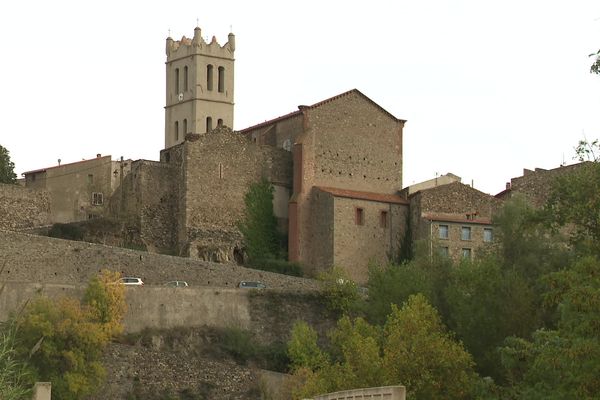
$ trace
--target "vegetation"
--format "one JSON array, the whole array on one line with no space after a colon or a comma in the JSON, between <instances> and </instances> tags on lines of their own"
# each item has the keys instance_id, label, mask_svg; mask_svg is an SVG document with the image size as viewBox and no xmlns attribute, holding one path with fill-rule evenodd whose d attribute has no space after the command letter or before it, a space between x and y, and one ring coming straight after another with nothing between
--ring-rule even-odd
<instances>
[{"instance_id":1,"label":"vegetation","mask_svg":"<svg viewBox=\"0 0 600 400\"><path fill-rule=\"evenodd\" d=\"M302 269L298 263L287 262L287 242L284 235L279 231L273 208L274 188L267 180L263 179L262 181L251 185L245 196L245 216L238 226L244 238L248 264L254 268L279 273L295 276L302 276Z\"/></svg>"},{"instance_id":2,"label":"vegetation","mask_svg":"<svg viewBox=\"0 0 600 400\"><path fill-rule=\"evenodd\" d=\"M5 323L0 326L0 399L5 400L29 400L31 393L31 384L25 362L18 359L15 348L16 344L16 330L14 324Z\"/></svg>"},{"instance_id":3,"label":"vegetation","mask_svg":"<svg viewBox=\"0 0 600 400\"><path fill-rule=\"evenodd\" d=\"M593 53L589 55L589 56L594 58L595 60L591 67L590 68L590 72L596 74L600 74L600 50L599 50L595 53Z\"/></svg>"},{"instance_id":4,"label":"vegetation","mask_svg":"<svg viewBox=\"0 0 600 400\"><path fill-rule=\"evenodd\" d=\"M122 331L121 320L125 311L124 286L111 284L120 277L118 273L102 271L99 277L93 278L87 289L83 304L74 298L63 297L55 301L41 296L29 303L21 314L15 317L13 322L18 328L19 341L16 345L15 350L18 359L27 362L31 370L33 379L52 382L53 397L62 400L79 399L92 393L98 389L103 380L105 372L100 360L103 349L112 337Z\"/></svg>"},{"instance_id":5,"label":"vegetation","mask_svg":"<svg viewBox=\"0 0 600 400\"><path fill-rule=\"evenodd\" d=\"M322 284L322 292L325 299L325 303L328 309L334 312L345 314L349 313L356 304L359 297L358 288L355 282L349 279L341 268L335 267L319 275L319 279Z\"/></svg>"},{"instance_id":6,"label":"vegetation","mask_svg":"<svg viewBox=\"0 0 600 400\"><path fill-rule=\"evenodd\" d=\"M48 236L63 239L79 241L83 240L84 234L83 230L76 224L72 224L54 223L48 232Z\"/></svg>"},{"instance_id":7,"label":"vegetation","mask_svg":"<svg viewBox=\"0 0 600 400\"><path fill-rule=\"evenodd\" d=\"M289 353L298 385L294 391L294 398L300 399L322 393L355 388L404 384L411 398L424 399L442 398L449 399L469 399L476 378L471 357L459 343L445 329L437 312L427 301L423 295L414 295L400 308L394 306L383 327L373 326L361 318L352 319L346 316L340 319L336 328L329 334L332 347L328 355L317 346L315 333L303 323L296 323L289 346Z\"/></svg>"},{"instance_id":8,"label":"vegetation","mask_svg":"<svg viewBox=\"0 0 600 400\"><path fill-rule=\"evenodd\" d=\"M0 183L13 184L17 183L17 177L14 171L15 164L12 162L10 158L9 151L4 147L0 145Z\"/></svg>"},{"instance_id":9,"label":"vegetation","mask_svg":"<svg viewBox=\"0 0 600 400\"><path fill-rule=\"evenodd\" d=\"M598 142L580 143L578 153L591 161L555 180L545 207L532 209L524 199L516 196L506 203L495 219L496 242L475 260L456 263L449 259L417 250L413 258L398 265L370 266L367 298L354 297L343 291L343 286L329 285L328 303L342 315L336 328L325 339L304 323L296 323L288 349L295 381L295 397L366 386L399 384L406 385L410 398L421 399L439 398L520 399L593 399L600 393L600 235L600 169ZM336 282L338 278L333 271L328 282Z\"/></svg>"}]
</instances>

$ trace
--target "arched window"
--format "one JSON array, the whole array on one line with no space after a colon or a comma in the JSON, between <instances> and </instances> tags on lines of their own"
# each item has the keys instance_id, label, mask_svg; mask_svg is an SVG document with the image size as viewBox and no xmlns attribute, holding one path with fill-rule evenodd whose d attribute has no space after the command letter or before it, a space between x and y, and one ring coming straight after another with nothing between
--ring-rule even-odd
<instances>
[{"instance_id":1,"label":"arched window","mask_svg":"<svg viewBox=\"0 0 600 400\"><path fill-rule=\"evenodd\" d=\"M207 84L206 84L208 92L213 90L213 66L209 64L208 66L207 64Z\"/></svg>"},{"instance_id":2,"label":"arched window","mask_svg":"<svg viewBox=\"0 0 600 400\"><path fill-rule=\"evenodd\" d=\"M218 92L223 93L224 91L224 87L225 81L224 83L225 75L225 71L224 67L219 67L218 70Z\"/></svg>"},{"instance_id":3,"label":"arched window","mask_svg":"<svg viewBox=\"0 0 600 400\"><path fill-rule=\"evenodd\" d=\"M206 120L206 133L210 133L208 132L212 131L212 119L211 117L207 117Z\"/></svg>"},{"instance_id":4,"label":"arched window","mask_svg":"<svg viewBox=\"0 0 600 400\"><path fill-rule=\"evenodd\" d=\"M175 141L178 141L179 139L179 122L177 121L175 121L174 132Z\"/></svg>"},{"instance_id":5,"label":"arched window","mask_svg":"<svg viewBox=\"0 0 600 400\"><path fill-rule=\"evenodd\" d=\"M175 92L177 95L180 91L179 82L180 79L179 74L179 68L176 68L175 71Z\"/></svg>"},{"instance_id":6,"label":"arched window","mask_svg":"<svg viewBox=\"0 0 600 400\"><path fill-rule=\"evenodd\" d=\"M188 132L187 125L187 119L184 119L183 122L183 133L184 137Z\"/></svg>"},{"instance_id":7,"label":"arched window","mask_svg":"<svg viewBox=\"0 0 600 400\"><path fill-rule=\"evenodd\" d=\"M223 126L223 119L218 119L217 126L219 127Z\"/></svg>"},{"instance_id":8,"label":"arched window","mask_svg":"<svg viewBox=\"0 0 600 400\"><path fill-rule=\"evenodd\" d=\"M185 66L184 69L184 90L187 91L188 89L188 66Z\"/></svg>"}]
</instances>

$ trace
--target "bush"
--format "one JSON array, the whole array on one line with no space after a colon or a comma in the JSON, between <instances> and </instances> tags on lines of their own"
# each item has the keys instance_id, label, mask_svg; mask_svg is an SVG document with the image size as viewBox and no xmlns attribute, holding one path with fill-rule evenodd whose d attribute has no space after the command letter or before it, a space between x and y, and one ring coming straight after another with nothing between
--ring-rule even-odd
<instances>
[{"instance_id":1,"label":"bush","mask_svg":"<svg viewBox=\"0 0 600 400\"><path fill-rule=\"evenodd\" d=\"M251 264L253 268L271 272L300 277L303 276L303 270L300 264L295 262L285 261L287 260L269 258L268 259L259 260Z\"/></svg>"},{"instance_id":2,"label":"bush","mask_svg":"<svg viewBox=\"0 0 600 400\"><path fill-rule=\"evenodd\" d=\"M79 241L83 240L84 234L83 230L79 226L70 224L54 223L48 233L49 237L59 238L63 239Z\"/></svg>"}]
</instances>

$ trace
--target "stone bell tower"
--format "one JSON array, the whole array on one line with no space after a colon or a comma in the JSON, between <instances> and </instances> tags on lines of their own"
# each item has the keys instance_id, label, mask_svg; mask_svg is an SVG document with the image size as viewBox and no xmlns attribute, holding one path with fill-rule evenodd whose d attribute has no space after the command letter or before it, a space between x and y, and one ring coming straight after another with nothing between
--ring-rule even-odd
<instances>
[{"instance_id":1,"label":"stone bell tower","mask_svg":"<svg viewBox=\"0 0 600 400\"><path fill-rule=\"evenodd\" d=\"M169 36L166 41L166 92L165 115L165 149L182 142L187 133L204 134L221 125L225 125L233 129L234 107L234 65L235 37L233 33L229 33L227 42L221 47L214 36L208 44L202 37L200 28L196 26L192 40L184 36L180 41L175 41Z\"/></svg>"}]
</instances>

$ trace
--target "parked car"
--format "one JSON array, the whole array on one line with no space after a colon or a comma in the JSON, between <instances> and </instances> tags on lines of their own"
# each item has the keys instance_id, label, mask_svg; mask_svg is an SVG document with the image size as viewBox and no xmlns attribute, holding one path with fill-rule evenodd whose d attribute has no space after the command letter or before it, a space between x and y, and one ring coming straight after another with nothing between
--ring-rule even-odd
<instances>
[{"instance_id":1,"label":"parked car","mask_svg":"<svg viewBox=\"0 0 600 400\"><path fill-rule=\"evenodd\" d=\"M124 277L118 280L117 283L124 285L139 286L143 286L144 284L141 278L133 277Z\"/></svg>"},{"instance_id":2,"label":"parked car","mask_svg":"<svg viewBox=\"0 0 600 400\"><path fill-rule=\"evenodd\" d=\"M239 288L254 289L262 289L267 288L265 284L259 281L240 281L238 285Z\"/></svg>"},{"instance_id":3,"label":"parked car","mask_svg":"<svg viewBox=\"0 0 600 400\"><path fill-rule=\"evenodd\" d=\"M182 281L177 280L173 281L170 281L164 284L165 286L172 287L187 287L189 286L187 282L186 281Z\"/></svg>"}]
</instances>

